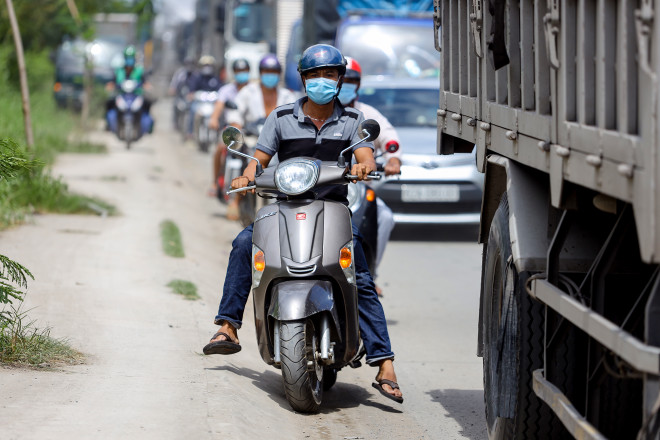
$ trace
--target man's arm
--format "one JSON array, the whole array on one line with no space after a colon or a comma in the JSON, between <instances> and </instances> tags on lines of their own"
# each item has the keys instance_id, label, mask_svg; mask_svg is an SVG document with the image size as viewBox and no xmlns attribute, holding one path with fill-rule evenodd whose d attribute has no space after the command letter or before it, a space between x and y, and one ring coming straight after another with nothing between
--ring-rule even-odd
<instances>
[{"instance_id":1,"label":"man's arm","mask_svg":"<svg viewBox=\"0 0 660 440\"><path fill-rule=\"evenodd\" d=\"M369 173L376 170L376 165L373 154L373 150L369 147L363 147L355 150L354 153L357 163L354 164L351 170L352 175L358 176L358 180L366 180Z\"/></svg>"},{"instance_id":2,"label":"man's arm","mask_svg":"<svg viewBox=\"0 0 660 440\"><path fill-rule=\"evenodd\" d=\"M231 185L232 189L237 189L246 187L249 183L254 181L256 172L257 165L255 161L250 160L242 176L233 179ZM254 157L258 159L261 164L263 168L266 168L272 158L272 156L260 150L256 150Z\"/></svg>"}]
</instances>

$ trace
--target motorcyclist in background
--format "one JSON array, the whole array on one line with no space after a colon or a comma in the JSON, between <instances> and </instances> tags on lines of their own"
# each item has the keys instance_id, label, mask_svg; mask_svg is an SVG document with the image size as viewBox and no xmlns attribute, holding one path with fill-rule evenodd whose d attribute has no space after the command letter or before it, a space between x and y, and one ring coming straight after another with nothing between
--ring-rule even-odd
<instances>
[{"instance_id":1,"label":"motorcyclist in background","mask_svg":"<svg viewBox=\"0 0 660 440\"><path fill-rule=\"evenodd\" d=\"M130 79L136 81L138 85L135 93L139 95L143 95L143 102L141 124L143 131L150 133L153 131L153 120L150 114L151 101L143 94L145 90L149 91L151 87L147 81L143 67L137 64L136 60L137 52L134 46L127 46L124 51L124 65L116 70L114 80L106 84L106 90L110 93L119 91L123 82ZM115 106L115 99L114 96L107 100L106 105L106 118L107 128L111 131L116 132L117 128L117 110Z\"/></svg>"},{"instance_id":2,"label":"motorcyclist in background","mask_svg":"<svg viewBox=\"0 0 660 440\"><path fill-rule=\"evenodd\" d=\"M202 55L198 61L199 70L192 75L188 83L189 89L188 99L192 100L187 127L187 137L191 140L194 121L194 117L198 107L194 101L194 93L198 91L218 91L222 84L217 72L215 56L207 55Z\"/></svg>"},{"instance_id":3,"label":"motorcyclist in background","mask_svg":"<svg viewBox=\"0 0 660 440\"><path fill-rule=\"evenodd\" d=\"M238 92L244 88L248 83L249 79L250 67L248 61L243 58L238 58L232 64L232 69L234 76L234 81L224 85L220 88L218 100L216 102L213 113L210 118L209 125L210 129L217 130L222 126L226 125L226 119L223 114L226 101L235 101ZM213 164L213 183L208 195L216 196L218 188L222 188L225 182L219 183L218 180L224 178L221 174L225 167L226 151L226 147L220 138L214 157Z\"/></svg>"},{"instance_id":4,"label":"motorcyclist in background","mask_svg":"<svg viewBox=\"0 0 660 440\"><path fill-rule=\"evenodd\" d=\"M399 174L401 165L401 151L399 150L395 153L387 153L388 147L393 144L400 145L397 132L385 116L373 107L358 100L358 92L361 82L361 68L358 62L350 57L346 57L347 65L344 82L338 97L342 105L353 107L360 111L364 114L365 119L374 119L380 124L380 136L373 142L375 150L374 154L381 152L386 160L384 168L386 176ZM377 198L378 234L376 268L379 265L395 224L392 211L381 198ZM381 289L376 285L377 294L382 295ZM375 279L377 274L373 274Z\"/></svg>"},{"instance_id":5,"label":"motorcyclist in background","mask_svg":"<svg viewBox=\"0 0 660 440\"><path fill-rule=\"evenodd\" d=\"M260 81L246 85L236 96L234 102L238 108L226 111L227 123L240 129L249 124L264 120L276 107L296 101L296 96L286 88L278 87L282 70L281 65L275 54L266 54L260 61L259 65ZM236 196L231 199L227 209L227 218L231 220L239 219L238 197Z\"/></svg>"},{"instance_id":6,"label":"motorcyclist in background","mask_svg":"<svg viewBox=\"0 0 660 440\"><path fill-rule=\"evenodd\" d=\"M195 71L195 64L193 56L187 56L184 61L184 65L175 71L172 77L169 88L169 96L175 96L182 92L181 91L187 84L191 77Z\"/></svg>"}]
</instances>

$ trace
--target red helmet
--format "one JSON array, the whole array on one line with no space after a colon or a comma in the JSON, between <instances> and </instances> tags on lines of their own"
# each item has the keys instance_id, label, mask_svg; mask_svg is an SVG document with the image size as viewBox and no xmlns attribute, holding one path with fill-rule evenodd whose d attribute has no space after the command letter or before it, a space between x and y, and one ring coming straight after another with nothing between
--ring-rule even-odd
<instances>
[{"instance_id":1,"label":"red helmet","mask_svg":"<svg viewBox=\"0 0 660 440\"><path fill-rule=\"evenodd\" d=\"M348 57L345 57L347 62L346 69L345 78L350 79L361 79L361 68L358 62L354 58L346 56Z\"/></svg>"}]
</instances>

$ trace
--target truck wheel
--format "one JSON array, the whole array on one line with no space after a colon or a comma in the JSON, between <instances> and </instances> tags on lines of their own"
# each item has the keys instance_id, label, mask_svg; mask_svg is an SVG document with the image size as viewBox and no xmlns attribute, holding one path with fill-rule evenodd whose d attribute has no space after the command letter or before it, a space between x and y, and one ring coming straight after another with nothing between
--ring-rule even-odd
<instances>
[{"instance_id":1,"label":"truck wheel","mask_svg":"<svg viewBox=\"0 0 660 440\"><path fill-rule=\"evenodd\" d=\"M308 319L300 321L281 322L280 335L281 370L284 383L285 393L288 401L294 410L307 413L318 411L322 399L323 389L323 367L318 356L319 350L318 341L313 322Z\"/></svg>"},{"instance_id":2,"label":"truck wheel","mask_svg":"<svg viewBox=\"0 0 660 440\"><path fill-rule=\"evenodd\" d=\"M485 255L483 271L483 321L482 325L483 347L483 376L486 419L490 439L552 439L563 438L566 434L562 424L554 415L548 406L534 394L532 386L532 374L535 369L543 367L544 339L544 307L532 299L524 290L524 282L530 274L526 273L519 274L513 263L509 227L509 209L507 196L505 192L491 224Z\"/></svg>"}]
</instances>

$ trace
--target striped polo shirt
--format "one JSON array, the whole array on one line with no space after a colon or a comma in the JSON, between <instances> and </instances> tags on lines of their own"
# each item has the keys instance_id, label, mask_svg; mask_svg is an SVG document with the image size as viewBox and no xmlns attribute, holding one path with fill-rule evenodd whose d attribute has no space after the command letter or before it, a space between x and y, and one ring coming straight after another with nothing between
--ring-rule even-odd
<instances>
[{"instance_id":1,"label":"striped polo shirt","mask_svg":"<svg viewBox=\"0 0 660 440\"><path fill-rule=\"evenodd\" d=\"M311 119L303 113L302 106L308 98L304 97L295 102L278 107L269 115L258 138L257 149L272 156L277 154L280 162L291 158L304 156L311 157L326 161L336 161L341 151L360 140L357 129L359 124L364 120L362 113L354 108L342 106L336 98L332 115L325 121L320 130L316 128ZM317 197L347 203L346 197L347 189L345 185L334 185L330 187L317 189ZM373 144L365 142L356 146L353 150L366 147L373 149ZM350 164L352 152L348 152L345 157Z\"/></svg>"}]
</instances>

